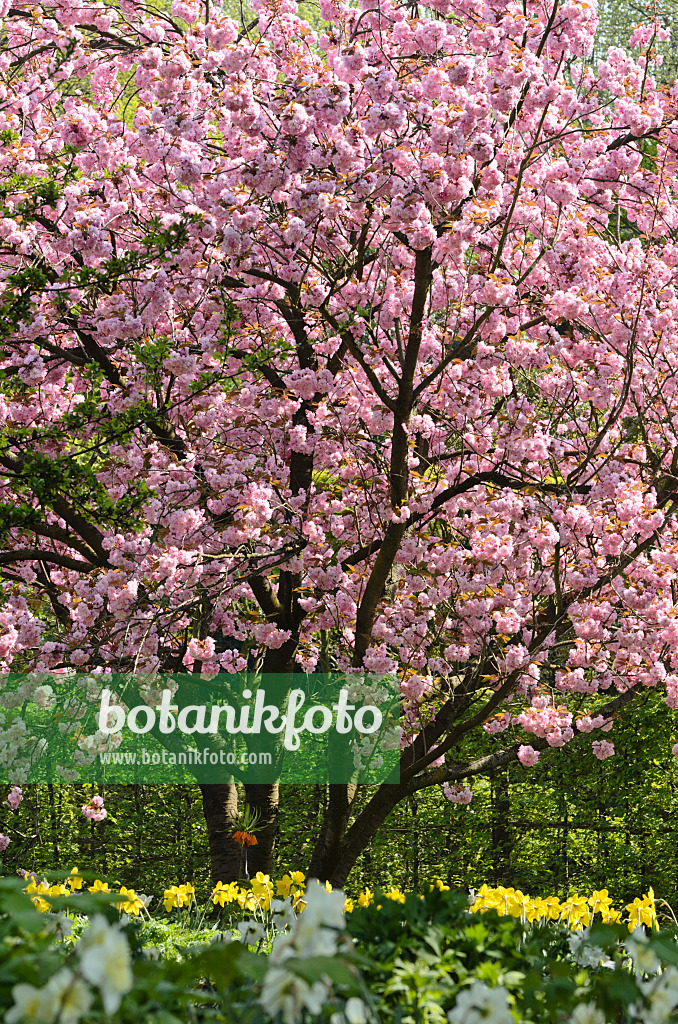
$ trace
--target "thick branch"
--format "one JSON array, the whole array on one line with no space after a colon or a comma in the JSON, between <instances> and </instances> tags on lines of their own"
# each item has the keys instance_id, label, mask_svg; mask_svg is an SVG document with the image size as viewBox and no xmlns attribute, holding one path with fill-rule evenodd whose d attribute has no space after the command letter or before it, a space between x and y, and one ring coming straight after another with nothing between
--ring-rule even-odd
<instances>
[{"instance_id":1,"label":"thick branch","mask_svg":"<svg viewBox=\"0 0 678 1024\"><path fill-rule=\"evenodd\" d=\"M72 570L90 572L93 568L91 564L56 552L25 548L11 551L0 552L0 565L6 565L26 561L48 562Z\"/></svg>"}]
</instances>

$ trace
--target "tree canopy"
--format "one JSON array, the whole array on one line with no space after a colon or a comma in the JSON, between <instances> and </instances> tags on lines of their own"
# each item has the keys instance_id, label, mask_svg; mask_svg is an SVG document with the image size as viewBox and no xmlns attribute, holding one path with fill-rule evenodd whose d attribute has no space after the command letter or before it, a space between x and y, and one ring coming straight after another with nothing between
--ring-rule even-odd
<instances>
[{"instance_id":1,"label":"tree canopy","mask_svg":"<svg viewBox=\"0 0 678 1024\"><path fill-rule=\"evenodd\" d=\"M458 800L460 781L518 757L534 764L541 749L594 740L597 757L613 754L611 723L647 687L661 687L670 706L678 703L676 582L678 493L676 284L678 209L676 98L654 76L652 59L665 31L655 22L634 31L632 53L616 49L591 66L596 14L586 2L433 0L426 8L383 0L322 0L320 34L299 16L292 0L256 2L254 21L241 28L216 6L175 0L169 13L126 1L15 4L0 0L3 21L0 189L1 655L4 667L36 673L76 670L290 673L315 669L400 674L404 723L400 785L382 787L351 823L352 787L332 786L311 870L342 883L361 848L402 798L437 784ZM246 798L265 815L262 865L275 843L276 786L252 787ZM232 787L204 793L216 851L234 806ZM466 734L509 730L505 747L467 761L454 754Z\"/></svg>"}]
</instances>

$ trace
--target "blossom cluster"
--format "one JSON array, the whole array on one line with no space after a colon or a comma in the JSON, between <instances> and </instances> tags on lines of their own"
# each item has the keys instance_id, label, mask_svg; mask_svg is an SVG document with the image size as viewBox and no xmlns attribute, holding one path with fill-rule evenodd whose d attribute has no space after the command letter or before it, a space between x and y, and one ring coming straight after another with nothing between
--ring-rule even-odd
<instances>
[{"instance_id":1,"label":"blossom cluster","mask_svg":"<svg viewBox=\"0 0 678 1024\"><path fill-rule=\"evenodd\" d=\"M87 804L82 806L82 813L84 817L90 820L98 822L104 820L107 815L107 812L104 806L104 799L99 795L93 795Z\"/></svg>"},{"instance_id":2,"label":"blossom cluster","mask_svg":"<svg viewBox=\"0 0 678 1024\"><path fill-rule=\"evenodd\" d=\"M13 811L17 811L23 799L23 793L21 787L15 786L10 789L3 803ZM0 853L4 852L10 844L11 840L10 836L0 833Z\"/></svg>"}]
</instances>

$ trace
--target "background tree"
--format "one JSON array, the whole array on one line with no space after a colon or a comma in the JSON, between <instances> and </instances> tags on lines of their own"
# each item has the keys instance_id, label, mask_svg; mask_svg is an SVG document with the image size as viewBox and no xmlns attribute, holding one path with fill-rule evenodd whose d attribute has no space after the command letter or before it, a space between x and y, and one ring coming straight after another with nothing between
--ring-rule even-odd
<instances>
[{"instance_id":1,"label":"background tree","mask_svg":"<svg viewBox=\"0 0 678 1024\"><path fill-rule=\"evenodd\" d=\"M642 61L618 52L591 71L594 13L586 3L434 2L429 7L323 2L320 37L286 0L256 4L257 23L242 31L216 8L176 0L169 14L129 2L10 6L5 0L2 109L2 521L4 536L0 656L16 669L162 671L291 673L321 667L401 676L405 723L400 785L382 786L363 804L351 786L331 785L309 869L340 884L393 809L422 791L489 772L603 728L593 748L600 759L614 752L607 732L619 712L631 713L645 687L661 687L675 704L678 445L673 426L676 409L676 101L655 82L648 60L666 32L653 22L633 36ZM203 790L215 876L236 871L230 835L237 793L233 785ZM278 788L247 786L246 801L263 816L255 867L271 865L277 828ZM463 759L463 739L485 727L487 751Z\"/></svg>"}]
</instances>

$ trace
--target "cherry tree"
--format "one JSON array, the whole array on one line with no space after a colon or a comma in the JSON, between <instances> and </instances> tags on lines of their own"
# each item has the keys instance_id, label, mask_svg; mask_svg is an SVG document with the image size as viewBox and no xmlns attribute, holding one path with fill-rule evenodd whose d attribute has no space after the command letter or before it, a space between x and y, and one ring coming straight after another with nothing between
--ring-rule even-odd
<instances>
[{"instance_id":1,"label":"cherry tree","mask_svg":"<svg viewBox=\"0 0 678 1024\"><path fill-rule=\"evenodd\" d=\"M585 0L431 0L426 7L394 0L321 0L322 31L300 19L294 0L254 0L252 21L239 26L215 4L176 0L168 11L128 0L0 1L3 39L0 92L1 510L0 659L36 680L53 671L309 672L398 673L403 703L401 783L377 787L359 811L354 786L331 785L310 871L342 885L358 855L401 799L434 785L455 803L469 800L472 777L515 759L534 765L542 751L572 742L602 758L614 754L614 717L632 712L647 687L661 687L669 707L678 707L677 594L678 414L678 140L676 92L655 83L657 23L635 29L628 53L618 48L591 64L596 9ZM238 796L234 784L202 787L215 877L225 880L238 869L232 834ZM277 786L248 785L246 803L262 817L251 868L270 866L277 827ZM486 754L464 759L463 741L485 730Z\"/></svg>"}]
</instances>

